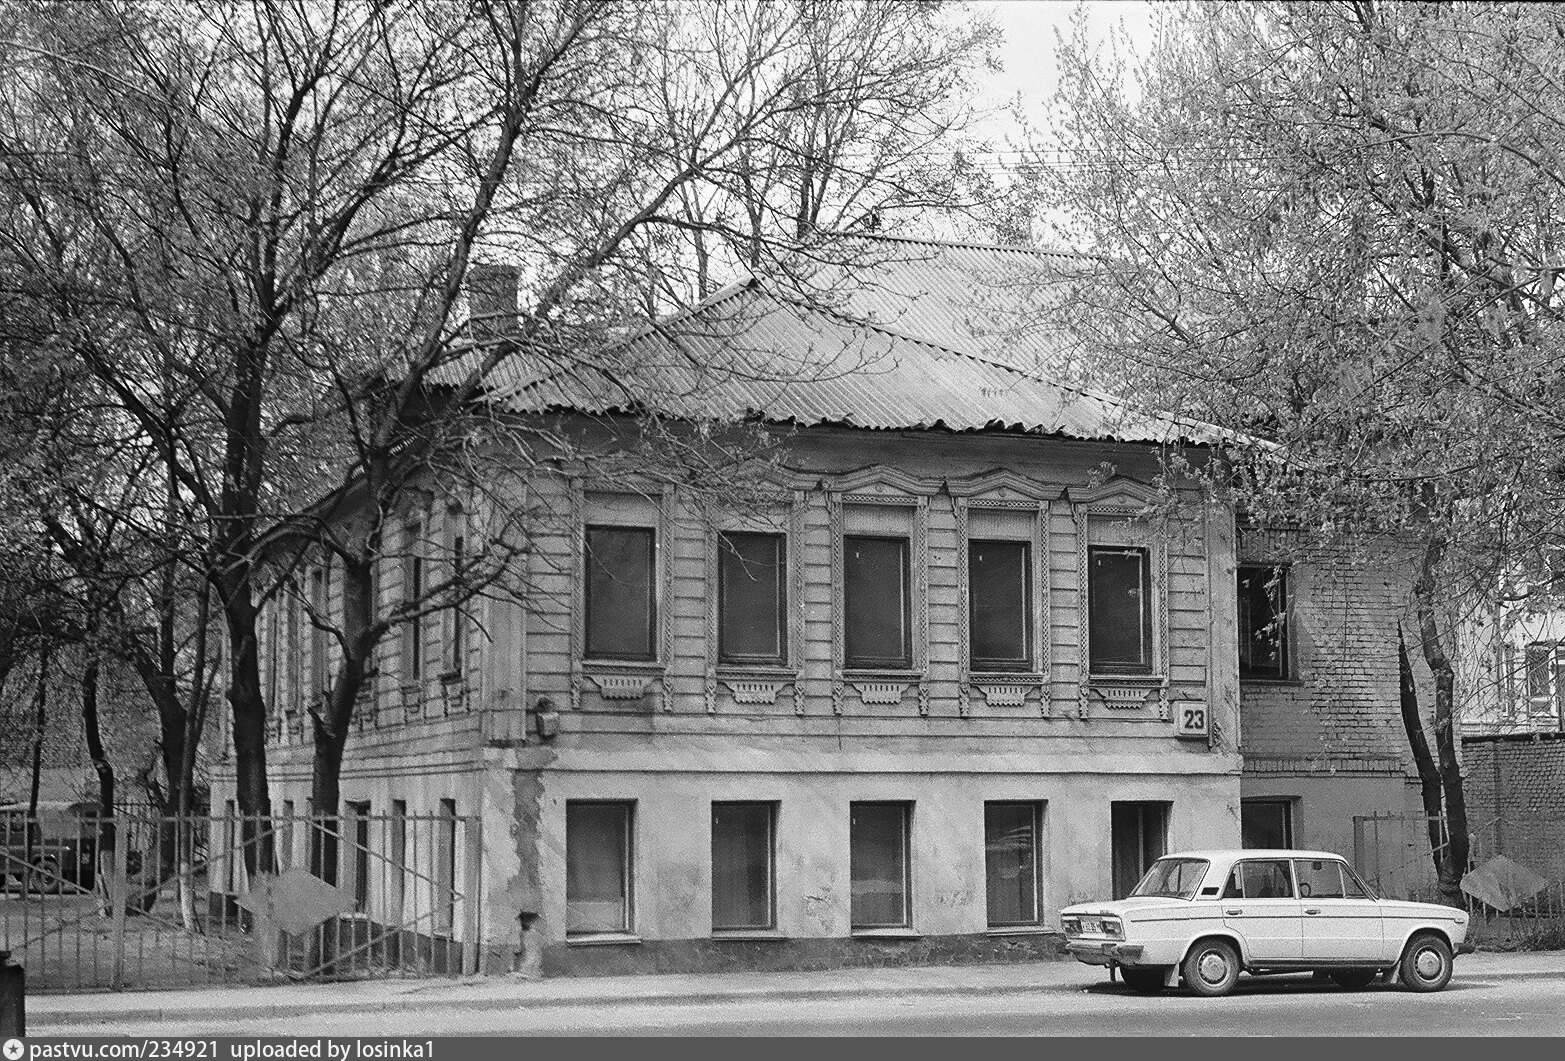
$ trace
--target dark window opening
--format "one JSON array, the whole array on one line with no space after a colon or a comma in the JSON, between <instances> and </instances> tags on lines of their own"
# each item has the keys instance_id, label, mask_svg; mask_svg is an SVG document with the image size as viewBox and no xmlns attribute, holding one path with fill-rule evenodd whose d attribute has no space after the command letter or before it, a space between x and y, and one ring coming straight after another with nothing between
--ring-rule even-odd
<instances>
[{"instance_id":1,"label":"dark window opening","mask_svg":"<svg viewBox=\"0 0 1565 1061\"><path fill-rule=\"evenodd\" d=\"M719 627L719 659L726 663L779 664L786 662L785 621L786 609L784 536L777 534L735 532L718 535Z\"/></svg>"},{"instance_id":2,"label":"dark window opening","mask_svg":"<svg viewBox=\"0 0 1565 1061\"><path fill-rule=\"evenodd\" d=\"M775 925L773 876L774 856L775 804L767 803L713 802L712 807L712 915L714 930L769 929Z\"/></svg>"},{"instance_id":3,"label":"dark window opening","mask_svg":"<svg viewBox=\"0 0 1565 1061\"><path fill-rule=\"evenodd\" d=\"M1031 668L1031 652L1030 547L1028 543L1013 541L971 541L969 545L969 643L970 665L975 670L1027 670Z\"/></svg>"},{"instance_id":4,"label":"dark window opening","mask_svg":"<svg viewBox=\"0 0 1565 1061\"><path fill-rule=\"evenodd\" d=\"M988 924L993 927L1040 925L1041 833L1042 807L1037 803L1009 802L987 802L985 806L985 845Z\"/></svg>"},{"instance_id":5,"label":"dark window opening","mask_svg":"<svg viewBox=\"0 0 1565 1061\"><path fill-rule=\"evenodd\" d=\"M861 802L850 806L850 920L853 929L896 928L910 927L910 880L909 845L910 805L903 803Z\"/></svg>"},{"instance_id":6,"label":"dark window opening","mask_svg":"<svg viewBox=\"0 0 1565 1061\"><path fill-rule=\"evenodd\" d=\"M1238 619L1239 673L1241 678L1282 680L1289 677L1286 631L1287 591L1287 570L1277 566L1241 566L1238 571Z\"/></svg>"},{"instance_id":7,"label":"dark window opening","mask_svg":"<svg viewBox=\"0 0 1565 1061\"><path fill-rule=\"evenodd\" d=\"M572 802L566 807L567 934L629 931L631 924L631 877L632 857L631 838L632 804L619 802Z\"/></svg>"},{"instance_id":8,"label":"dark window opening","mask_svg":"<svg viewBox=\"0 0 1565 1061\"><path fill-rule=\"evenodd\" d=\"M586 596L587 657L647 661L655 658L654 531L646 528L590 526L586 530L587 575Z\"/></svg>"},{"instance_id":9,"label":"dark window opening","mask_svg":"<svg viewBox=\"0 0 1565 1061\"><path fill-rule=\"evenodd\" d=\"M363 912L368 908L370 877L370 823L371 805L369 801L350 801L346 803L347 816L351 823L349 855L348 859L351 879L351 890L355 911Z\"/></svg>"},{"instance_id":10,"label":"dark window opening","mask_svg":"<svg viewBox=\"0 0 1565 1061\"><path fill-rule=\"evenodd\" d=\"M1163 802L1145 802L1115 801L1111 807L1112 879L1113 898L1118 899L1128 896L1153 863L1167 853L1167 835L1170 804Z\"/></svg>"},{"instance_id":11,"label":"dark window opening","mask_svg":"<svg viewBox=\"0 0 1565 1061\"><path fill-rule=\"evenodd\" d=\"M1241 831L1242 847L1249 849L1288 849L1293 847L1292 826L1292 803L1286 800L1242 800L1241 805Z\"/></svg>"},{"instance_id":12,"label":"dark window opening","mask_svg":"<svg viewBox=\"0 0 1565 1061\"><path fill-rule=\"evenodd\" d=\"M1140 675L1152 673L1152 600L1149 552L1144 547L1089 547L1088 624L1090 673L1107 675Z\"/></svg>"},{"instance_id":13,"label":"dark window opening","mask_svg":"<svg viewBox=\"0 0 1565 1061\"><path fill-rule=\"evenodd\" d=\"M907 538L844 536L844 608L846 665L857 668L907 668L911 666L911 614L909 584L909 543Z\"/></svg>"}]
</instances>

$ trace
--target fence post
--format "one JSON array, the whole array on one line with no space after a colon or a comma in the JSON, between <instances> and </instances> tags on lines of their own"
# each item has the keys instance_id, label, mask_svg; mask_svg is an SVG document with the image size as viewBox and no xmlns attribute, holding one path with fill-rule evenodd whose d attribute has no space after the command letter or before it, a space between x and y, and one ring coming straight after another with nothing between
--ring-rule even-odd
<instances>
[{"instance_id":1,"label":"fence post","mask_svg":"<svg viewBox=\"0 0 1565 1061\"><path fill-rule=\"evenodd\" d=\"M465 822L465 853L463 891L464 927L463 974L476 975L481 969L481 933L482 821L478 815L469 815Z\"/></svg>"},{"instance_id":2,"label":"fence post","mask_svg":"<svg viewBox=\"0 0 1565 1061\"><path fill-rule=\"evenodd\" d=\"M114 991L123 991L125 971L125 927L129 887L127 868L127 851L131 835L121 814L115 826L115 841L112 866L110 895L112 920L112 940L113 958L110 988Z\"/></svg>"}]
</instances>

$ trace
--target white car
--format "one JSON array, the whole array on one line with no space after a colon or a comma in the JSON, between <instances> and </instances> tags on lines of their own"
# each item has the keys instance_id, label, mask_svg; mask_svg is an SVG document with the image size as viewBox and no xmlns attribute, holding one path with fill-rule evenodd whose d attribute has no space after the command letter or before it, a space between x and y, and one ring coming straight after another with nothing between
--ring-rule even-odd
<instances>
[{"instance_id":1,"label":"white car","mask_svg":"<svg viewBox=\"0 0 1565 1061\"><path fill-rule=\"evenodd\" d=\"M1404 987L1424 992L1441 990L1451 978L1455 954L1466 952L1467 913L1449 906L1377 898L1339 855L1321 851L1253 850L1188 851L1157 859L1127 899L1073 905L1060 912L1068 952L1082 962L1118 969L1129 987L1150 994L1183 981L1196 994L1218 997L1231 991L1241 970L1255 974L1313 971L1351 989L1366 986L1380 973L1395 969Z\"/></svg>"}]
</instances>

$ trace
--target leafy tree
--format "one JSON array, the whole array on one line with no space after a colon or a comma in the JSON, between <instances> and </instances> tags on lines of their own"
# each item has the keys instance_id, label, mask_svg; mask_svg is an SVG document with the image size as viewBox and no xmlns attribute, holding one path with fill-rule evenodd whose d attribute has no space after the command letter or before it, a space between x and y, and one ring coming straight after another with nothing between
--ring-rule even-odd
<instances>
[{"instance_id":1,"label":"leafy tree","mask_svg":"<svg viewBox=\"0 0 1565 1061\"><path fill-rule=\"evenodd\" d=\"M1066 310L1083 349L1112 352L1113 358L1082 357L1081 373L1182 413L1228 425L1268 444L1236 447L1217 475L1245 509L1261 520L1294 523L1326 539L1392 537L1417 544L1412 643L1434 674L1434 754L1416 754L1429 809L1446 815L1452 842L1439 862L1441 892L1456 902L1468 854L1466 814L1456 747L1453 617L1473 598L1491 599L1523 571L1546 584L1548 556L1565 545L1560 441L1565 435L1559 233L1565 186L1565 86L1556 75L1565 17L1547 5L1389 5L1361 0L1336 4L1196 4L1164 9L1153 50L1137 65L1092 51L1082 25L1063 43L1055 143L1069 161L1035 158L1033 188L1056 212L1061 238L1090 251Z\"/></svg>"},{"instance_id":2,"label":"leafy tree","mask_svg":"<svg viewBox=\"0 0 1565 1061\"><path fill-rule=\"evenodd\" d=\"M871 217L881 226L935 203L961 210L970 200L959 161L930 161L925 149L955 138L969 117L959 98L967 72L987 59L992 29L964 29L938 4L540 2L248 2L193 10L130 0L89 6L14 0L3 5L9 75L0 91L0 173L13 198L0 246L6 274L30 278L14 295L40 323L43 348L82 367L112 411L153 455L163 496L135 502L186 535L180 554L221 622L245 848L253 869L272 865L264 747L268 715L256 649L261 609L295 590L299 565L331 559L343 606L309 612L334 643L335 672L314 711L314 813L335 817L343 746L378 643L396 626L489 592L516 592L513 563L534 512L491 482L513 482L537 463L577 460L611 475L628 472L563 430L506 416L491 398L534 379L586 377L624 393L639 473L717 486L771 441L753 430L682 429L663 414L667 378L611 341L650 316L709 290L716 267L768 260L782 282L833 251L828 227ZM375 571L401 558L384 533L422 491L437 487L484 512L456 577L435 581L421 598L386 606L375 597ZM317 862L333 866L329 824Z\"/></svg>"}]
</instances>

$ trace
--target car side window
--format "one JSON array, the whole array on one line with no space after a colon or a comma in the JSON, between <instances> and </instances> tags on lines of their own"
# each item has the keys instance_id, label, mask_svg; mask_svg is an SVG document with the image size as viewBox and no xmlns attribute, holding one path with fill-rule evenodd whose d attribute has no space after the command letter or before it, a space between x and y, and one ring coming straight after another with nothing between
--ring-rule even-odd
<instances>
[{"instance_id":1,"label":"car side window","mask_svg":"<svg viewBox=\"0 0 1565 1061\"><path fill-rule=\"evenodd\" d=\"M1294 866L1300 897L1318 899L1345 897L1341 863L1331 860L1295 859Z\"/></svg>"},{"instance_id":2,"label":"car side window","mask_svg":"<svg viewBox=\"0 0 1565 1061\"><path fill-rule=\"evenodd\" d=\"M1346 898L1367 899L1372 898L1352 872L1344 870L1343 875L1344 881L1344 893Z\"/></svg>"},{"instance_id":3,"label":"car side window","mask_svg":"<svg viewBox=\"0 0 1565 1061\"><path fill-rule=\"evenodd\" d=\"M1288 862L1284 860L1249 860L1237 864L1231 872L1222 898L1292 898L1294 893Z\"/></svg>"}]
</instances>

